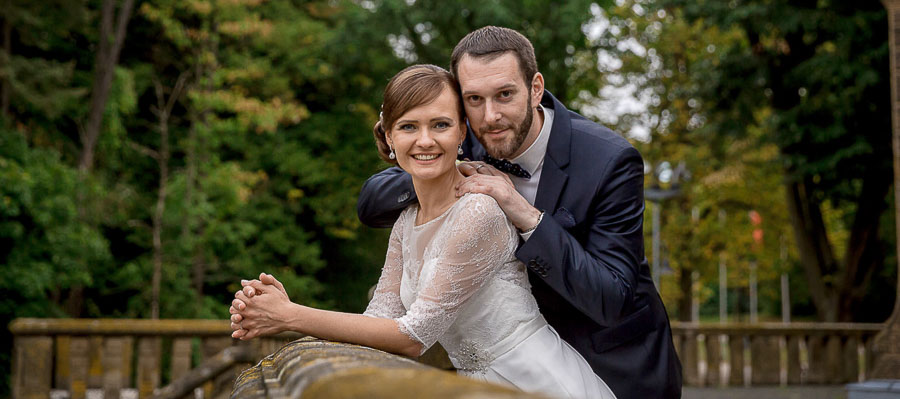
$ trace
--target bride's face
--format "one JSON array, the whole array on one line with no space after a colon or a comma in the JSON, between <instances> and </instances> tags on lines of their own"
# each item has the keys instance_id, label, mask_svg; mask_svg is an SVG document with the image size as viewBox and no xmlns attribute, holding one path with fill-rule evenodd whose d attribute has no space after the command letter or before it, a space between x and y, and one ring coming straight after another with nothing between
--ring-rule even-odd
<instances>
[{"instance_id":1,"label":"bride's face","mask_svg":"<svg viewBox=\"0 0 900 399\"><path fill-rule=\"evenodd\" d=\"M416 178L425 180L439 177L455 168L458 147L465 136L465 129L458 116L459 101L455 92L445 86L442 92L433 102L413 108L399 117L388 132L388 140L392 144L399 166Z\"/></svg>"}]
</instances>

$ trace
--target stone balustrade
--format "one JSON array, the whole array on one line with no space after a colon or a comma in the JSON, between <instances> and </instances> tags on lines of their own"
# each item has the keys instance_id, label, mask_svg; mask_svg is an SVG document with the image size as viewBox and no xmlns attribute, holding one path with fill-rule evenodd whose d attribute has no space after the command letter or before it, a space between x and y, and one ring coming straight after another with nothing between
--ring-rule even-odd
<instances>
[{"instance_id":1,"label":"stone balustrade","mask_svg":"<svg viewBox=\"0 0 900 399\"><path fill-rule=\"evenodd\" d=\"M294 334L243 342L231 339L228 320L31 319L17 319L8 325L14 337L12 385L14 398L85 398L92 392L108 398L179 397L199 386L204 398L227 397L235 387L241 398L255 398L260 383L276 384L275 379L253 381L253 376L272 372L278 368L293 370L296 381L279 377L276 389L323 392L338 391L327 395L350 394L341 386L363 381L375 381L373 387L383 389L385 397L399 389L431 389L441 385L456 393L458 376L419 364L424 363L444 369L451 367L439 347L416 362L363 347L317 341L291 341L300 337ZM741 386L758 385L841 384L866 380L872 373L874 336L883 328L883 324L839 323L761 323L752 325L739 323L688 323L672 322L673 336L683 367L685 386ZM266 356L264 360L234 383L239 373ZM360 359L370 362L368 367L360 367ZM416 386L410 379L428 381ZM284 362L295 355L292 367ZM508 391L495 397L511 397Z\"/></svg>"},{"instance_id":2,"label":"stone balustrade","mask_svg":"<svg viewBox=\"0 0 900 399\"><path fill-rule=\"evenodd\" d=\"M882 324L866 323L759 323L755 324L739 323L694 323L672 322L673 338L683 366L684 384L688 386L738 386L771 385L824 384L834 385L865 380L873 365L873 345L875 335L884 328Z\"/></svg>"},{"instance_id":3,"label":"stone balustrade","mask_svg":"<svg viewBox=\"0 0 900 399\"><path fill-rule=\"evenodd\" d=\"M243 343L230 337L231 331L227 320L146 320L124 319L16 319L8 325L14 337L13 352L12 394L14 398L29 399L65 398L80 399L102 393L104 398L178 397L165 394L173 390L160 390L162 386L186 377L201 366L208 376L202 385L203 397L227 397L237 374L257 360L274 351L299 335L291 334Z\"/></svg>"}]
</instances>

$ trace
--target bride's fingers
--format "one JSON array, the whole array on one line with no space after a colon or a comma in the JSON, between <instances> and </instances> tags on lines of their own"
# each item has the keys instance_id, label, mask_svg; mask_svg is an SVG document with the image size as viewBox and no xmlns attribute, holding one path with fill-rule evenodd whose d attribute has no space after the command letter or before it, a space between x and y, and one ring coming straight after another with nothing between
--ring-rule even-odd
<instances>
[{"instance_id":1,"label":"bride's fingers","mask_svg":"<svg viewBox=\"0 0 900 399\"><path fill-rule=\"evenodd\" d=\"M239 314L232 314L230 318L230 319L232 322L233 323L239 323L243 320L243 316Z\"/></svg>"},{"instance_id":2,"label":"bride's fingers","mask_svg":"<svg viewBox=\"0 0 900 399\"><path fill-rule=\"evenodd\" d=\"M260 280L254 279L252 280L241 280L241 286L244 287L250 286L253 282L257 282ZM263 293L261 292L255 292L256 295Z\"/></svg>"},{"instance_id":3,"label":"bride's fingers","mask_svg":"<svg viewBox=\"0 0 900 399\"><path fill-rule=\"evenodd\" d=\"M247 331L239 338L243 340L248 340L254 338L259 335L259 331L258 329L255 329L251 330L241 330L243 331Z\"/></svg>"},{"instance_id":4,"label":"bride's fingers","mask_svg":"<svg viewBox=\"0 0 900 399\"><path fill-rule=\"evenodd\" d=\"M258 294L266 292L266 285L261 282L257 280L255 280L250 283L249 287L256 289ZM272 292L271 288L269 288L268 292ZM273 286L273 285L269 285L268 287L274 287ZM278 290L281 291L283 294L283 290Z\"/></svg>"},{"instance_id":5,"label":"bride's fingers","mask_svg":"<svg viewBox=\"0 0 900 399\"><path fill-rule=\"evenodd\" d=\"M244 295L243 291L238 291L235 295L236 300L238 300L236 308L240 310L243 310L252 303L252 300L245 295Z\"/></svg>"},{"instance_id":6,"label":"bride's fingers","mask_svg":"<svg viewBox=\"0 0 900 399\"><path fill-rule=\"evenodd\" d=\"M244 339L247 333L247 330L242 329L238 329L232 332L232 338Z\"/></svg>"},{"instance_id":7,"label":"bride's fingers","mask_svg":"<svg viewBox=\"0 0 900 399\"><path fill-rule=\"evenodd\" d=\"M282 283L276 279L270 274L266 274L260 279L262 283L271 285L286 295L286 291Z\"/></svg>"}]
</instances>

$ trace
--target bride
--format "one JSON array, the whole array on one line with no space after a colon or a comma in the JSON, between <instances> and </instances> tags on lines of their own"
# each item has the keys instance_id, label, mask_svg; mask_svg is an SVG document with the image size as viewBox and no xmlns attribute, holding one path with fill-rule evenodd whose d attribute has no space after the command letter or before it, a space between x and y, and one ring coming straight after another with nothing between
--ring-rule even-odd
<instances>
[{"instance_id":1,"label":"bride","mask_svg":"<svg viewBox=\"0 0 900 399\"><path fill-rule=\"evenodd\" d=\"M606 384L594 374L588 363L543 320L531 291L525 268L513 255L518 243L518 235L494 199L482 194L455 195L455 186L465 179L454 163L466 132L458 85L449 72L432 64L407 67L392 78L385 90L381 116L373 131L381 157L410 174L419 203L406 208L393 226L384 266L371 301L363 315L320 310L291 303L281 283L266 273L258 280L247 282L231 305L233 337L244 340L289 330L325 339L363 345L416 358L436 342L442 343L459 374L560 397L591 398L615 398Z\"/></svg>"}]
</instances>

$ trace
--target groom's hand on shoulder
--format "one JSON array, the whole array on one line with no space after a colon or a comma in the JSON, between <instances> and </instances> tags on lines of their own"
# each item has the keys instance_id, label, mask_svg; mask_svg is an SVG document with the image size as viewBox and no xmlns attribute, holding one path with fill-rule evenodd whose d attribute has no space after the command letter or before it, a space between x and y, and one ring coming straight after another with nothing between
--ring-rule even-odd
<instances>
[{"instance_id":1,"label":"groom's hand on shoulder","mask_svg":"<svg viewBox=\"0 0 900 399\"><path fill-rule=\"evenodd\" d=\"M467 166L464 172L461 164L460 171L467 177L456 186L456 196L460 197L467 193L478 193L488 195L495 199L506 215L517 229L524 231L531 229L537 224L541 212L527 201L515 188L508 175L489 165L479 162L467 162L472 166Z\"/></svg>"},{"instance_id":2,"label":"groom's hand on shoulder","mask_svg":"<svg viewBox=\"0 0 900 399\"><path fill-rule=\"evenodd\" d=\"M474 162L467 159L461 161L457 161L457 167L460 172L463 176L470 176L474 174L478 173L478 171L484 163L480 162Z\"/></svg>"}]
</instances>

